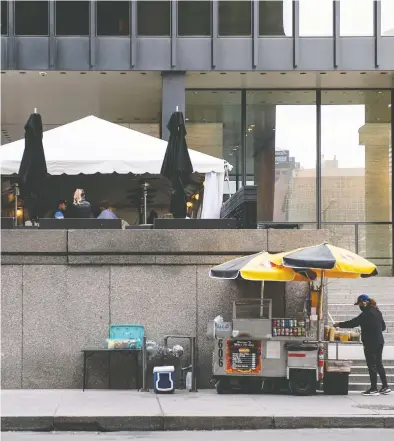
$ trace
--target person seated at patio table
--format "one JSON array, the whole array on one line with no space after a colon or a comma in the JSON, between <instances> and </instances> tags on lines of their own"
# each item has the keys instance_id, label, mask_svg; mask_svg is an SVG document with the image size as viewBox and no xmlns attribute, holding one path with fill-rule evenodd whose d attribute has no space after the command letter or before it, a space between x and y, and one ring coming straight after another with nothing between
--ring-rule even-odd
<instances>
[{"instance_id":1,"label":"person seated at patio table","mask_svg":"<svg viewBox=\"0 0 394 441\"><path fill-rule=\"evenodd\" d=\"M114 209L112 205L109 201L102 201L100 205L101 212L97 219L118 219L118 218L113 211Z\"/></svg>"},{"instance_id":2,"label":"person seated at patio table","mask_svg":"<svg viewBox=\"0 0 394 441\"><path fill-rule=\"evenodd\" d=\"M67 204L65 200L60 200L58 203L58 204L57 208L53 214L53 217L56 219L64 219L64 214L67 208Z\"/></svg>"},{"instance_id":3,"label":"person seated at patio table","mask_svg":"<svg viewBox=\"0 0 394 441\"><path fill-rule=\"evenodd\" d=\"M85 191L82 189L77 189L74 194L74 199L72 209L72 213L71 217L76 218L92 218L92 215L91 206L90 202L86 200Z\"/></svg>"}]
</instances>

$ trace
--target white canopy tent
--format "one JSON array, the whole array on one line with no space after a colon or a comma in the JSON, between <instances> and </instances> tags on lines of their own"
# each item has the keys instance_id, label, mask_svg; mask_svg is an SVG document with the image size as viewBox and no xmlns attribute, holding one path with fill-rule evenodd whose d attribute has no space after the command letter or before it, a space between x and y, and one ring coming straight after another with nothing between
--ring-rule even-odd
<instances>
[{"instance_id":1,"label":"white canopy tent","mask_svg":"<svg viewBox=\"0 0 394 441\"><path fill-rule=\"evenodd\" d=\"M82 174L89 175L98 173L105 174L127 174L144 175L142 174L159 175L167 146L166 141L144 134L92 116L84 118L45 132L43 136L43 142L48 171L49 175L75 175ZM206 182L202 214L202 218L220 218L220 210L223 193L223 183L226 164L223 160L189 149L190 156L194 171L206 175ZM18 173L25 145L24 139L12 143L0 146L1 170L1 175L12 175Z\"/></svg>"}]
</instances>

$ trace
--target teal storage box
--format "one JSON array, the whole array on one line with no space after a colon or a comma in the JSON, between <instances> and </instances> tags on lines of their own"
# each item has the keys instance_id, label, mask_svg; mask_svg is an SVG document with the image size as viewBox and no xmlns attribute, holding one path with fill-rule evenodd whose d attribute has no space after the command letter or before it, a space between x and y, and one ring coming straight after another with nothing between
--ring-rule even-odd
<instances>
[{"instance_id":1,"label":"teal storage box","mask_svg":"<svg viewBox=\"0 0 394 441\"><path fill-rule=\"evenodd\" d=\"M110 325L109 332L109 340L116 340L120 341L135 340L135 349L140 349L142 348L144 333L144 326L138 325Z\"/></svg>"}]
</instances>

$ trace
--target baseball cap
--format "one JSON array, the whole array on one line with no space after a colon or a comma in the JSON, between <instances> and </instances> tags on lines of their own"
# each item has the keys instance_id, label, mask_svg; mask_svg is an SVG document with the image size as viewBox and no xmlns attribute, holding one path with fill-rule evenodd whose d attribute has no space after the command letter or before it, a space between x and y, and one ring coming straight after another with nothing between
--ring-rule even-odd
<instances>
[{"instance_id":1,"label":"baseball cap","mask_svg":"<svg viewBox=\"0 0 394 441\"><path fill-rule=\"evenodd\" d=\"M370 297L369 296L365 294L360 294L362 295L358 296L356 303L353 305L357 305L362 302L366 302L370 300Z\"/></svg>"}]
</instances>

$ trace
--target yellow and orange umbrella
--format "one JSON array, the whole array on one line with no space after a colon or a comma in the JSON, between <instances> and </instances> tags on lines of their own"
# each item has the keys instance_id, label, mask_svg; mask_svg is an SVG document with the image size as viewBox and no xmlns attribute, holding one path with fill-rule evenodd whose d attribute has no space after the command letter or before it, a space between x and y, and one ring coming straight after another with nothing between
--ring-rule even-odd
<instances>
[{"instance_id":1,"label":"yellow and orange umbrella","mask_svg":"<svg viewBox=\"0 0 394 441\"><path fill-rule=\"evenodd\" d=\"M270 255L271 262L279 266L290 269L302 274L310 279L323 276L329 278L364 278L374 276L378 274L376 265L360 256L350 251L325 243L319 245L302 248L288 252Z\"/></svg>"},{"instance_id":2,"label":"yellow and orange umbrella","mask_svg":"<svg viewBox=\"0 0 394 441\"><path fill-rule=\"evenodd\" d=\"M210 274L211 278L224 279L234 279L241 278L246 280L259 281L308 281L308 278L290 268L278 265L271 261L271 255L265 251L260 253L235 259L215 267L211 269Z\"/></svg>"}]
</instances>

